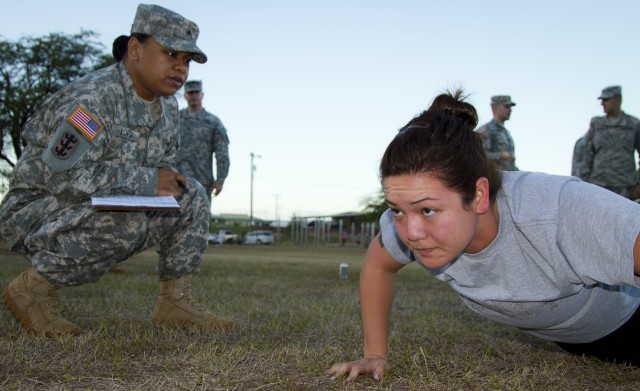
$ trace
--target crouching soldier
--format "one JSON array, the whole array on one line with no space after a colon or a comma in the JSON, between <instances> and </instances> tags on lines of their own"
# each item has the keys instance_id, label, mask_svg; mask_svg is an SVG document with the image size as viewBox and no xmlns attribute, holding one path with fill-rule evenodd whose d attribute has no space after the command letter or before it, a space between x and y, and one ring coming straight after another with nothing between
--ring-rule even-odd
<instances>
[{"instance_id":1,"label":"crouching soldier","mask_svg":"<svg viewBox=\"0 0 640 391\"><path fill-rule=\"evenodd\" d=\"M112 266L147 248L158 245L160 249L159 265L160 293L151 315L154 324L184 324L208 328L231 329L231 321L214 315L191 297L190 276L198 268L207 245L209 215L207 194L199 183L180 174L173 168L178 142L179 118L177 102L173 96L187 80L190 62L205 63L208 57L195 45L199 32L197 25L178 14L159 6L139 4L129 36L121 36L114 41L113 51L116 64L89 74L71 83L48 99L24 127L22 137L26 147L14 170L9 191L0 206L0 232L12 250L24 254L32 266L9 283L2 293L3 302L28 332L51 335L79 333L78 327L61 316L58 292L60 288L95 282ZM154 211L100 211L92 208L90 197L110 195L174 196L180 205L180 212Z\"/></svg>"}]
</instances>

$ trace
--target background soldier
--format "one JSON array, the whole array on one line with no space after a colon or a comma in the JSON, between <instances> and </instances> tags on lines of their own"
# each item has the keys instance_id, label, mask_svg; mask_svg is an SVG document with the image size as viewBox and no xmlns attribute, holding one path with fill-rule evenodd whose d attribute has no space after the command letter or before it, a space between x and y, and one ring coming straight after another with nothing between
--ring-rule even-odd
<instances>
[{"instance_id":1,"label":"background soldier","mask_svg":"<svg viewBox=\"0 0 640 391\"><path fill-rule=\"evenodd\" d=\"M586 169L585 178L588 182L598 185L628 198L636 198L635 189L638 183L638 175L635 157L635 151L640 151L640 121L636 118L627 114L621 109L622 97L620 86L610 86L603 89L599 99L606 115L592 118L587 139L587 146L585 150L585 165Z\"/></svg>"},{"instance_id":2,"label":"background soldier","mask_svg":"<svg viewBox=\"0 0 640 391\"><path fill-rule=\"evenodd\" d=\"M488 158L495 162L499 169L503 170L512 171L518 170L515 164L515 149L514 142L509 132L504 126L504 122L510 119L512 108L516 104L511 101L511 97L506 95L500 95L491 97L491 106L494 119L487 123L476 130L482 137L483 141L483 145Z\"/></svg>"},{"instance_id":3,"label":"background soldier","mask_svg":"<svg viewBox=\"0 0 640 391\"><path fill-rule=\"evenodd\" d=\"M586 176L585 172L589 171L585 167L585 158L584 156L588 141L587 142L588 133L578 139L575 144L574 147L572 159L571 175L577 177L581 179L586 180Z\"/></svg>"},{"instance_id":4,"label":"background soldier","mask_svg":"<svg viewBox=\"0 0 640 391\"><path fill-rule=\"evenodd\" d=\"M225 179L227 177L230 164L228 148L229 141L226 130L219 118L205 110L202 105L203 94L201 81L191 80L184 85L184 97L188 104L188 108L180 110L180 147L176 159L180 173L192 177L205 186L210 204L212 195L217 196L222 190ZM213 157L214 153L216 161L216 176L213 175Z\"/></svg>"}]
</instances>

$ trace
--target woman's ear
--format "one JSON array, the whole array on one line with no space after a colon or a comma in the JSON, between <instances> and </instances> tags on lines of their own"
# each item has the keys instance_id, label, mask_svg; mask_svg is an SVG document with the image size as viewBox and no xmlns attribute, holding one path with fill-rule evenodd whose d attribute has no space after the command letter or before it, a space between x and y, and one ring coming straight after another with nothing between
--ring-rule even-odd
<instances>
[{"instance_id":1,"label":"woman's ear","mask_svg":"<svg viewBox=\"0 0 640 391\"><path fill-rule=\"evenodd\" d=\"M138 61L140 57L140 51L142 47L141 43L137 38L133 37L128 41L128 57L133 61Z\"/></svg>"},{"instance_id":2,"label":"woman's ear","mask_svg":"<svg viewBox=\"0 0 640 391\"><path fill-rule=\"evenodd\" d=\"M490 202L490 188L488 179L485 177L480 177L476 182L476 188L474 201L474 206L476 214L484 214L488 212L491 207Z\"/></svg>"}]
</instances>

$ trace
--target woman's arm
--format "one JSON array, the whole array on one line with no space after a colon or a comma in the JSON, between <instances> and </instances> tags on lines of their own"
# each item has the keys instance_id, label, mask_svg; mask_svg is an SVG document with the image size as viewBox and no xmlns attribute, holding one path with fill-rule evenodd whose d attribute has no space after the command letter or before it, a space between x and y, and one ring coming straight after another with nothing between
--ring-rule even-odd
<instances>
[{"instance_id":1,"label":"woman's arm","mask_svg":"<svg viewBox=\"0 0 640 391\"><path fill-rule=\"evenodd\" d=\"M378 235L369 246L360 276L360 297L364 337L364 357L360 360L334 364L327 373L334 378L342 376L349 373L347 380L352 380L362 373L368 373L378 380L382 377L387 366L388 346L388 327L393 295L395 276L398 270L404 265L394 260L382 246Z\"/></svg>"}]
</instances>

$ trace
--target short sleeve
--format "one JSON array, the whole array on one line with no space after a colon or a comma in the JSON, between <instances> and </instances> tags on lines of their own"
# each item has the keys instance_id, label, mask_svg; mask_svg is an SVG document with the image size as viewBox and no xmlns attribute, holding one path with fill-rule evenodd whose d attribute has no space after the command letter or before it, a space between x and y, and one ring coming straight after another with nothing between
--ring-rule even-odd
<instances>
[{"instance_id":1,"label":"short sleeve","mask_svg":"<svg viewBox=\"0 0 640 391\"><path fill-rule=\"evenodd\" d=\"M587 285L599 282L611 285L625 285L640 286L640 279L634 275L634 266L633 247L640 230L640 205L603 188L584 182L572 181L566 183L561 192L559 200L558 241L560 248L577 274Z\"/></svg>"}]
</instances>

